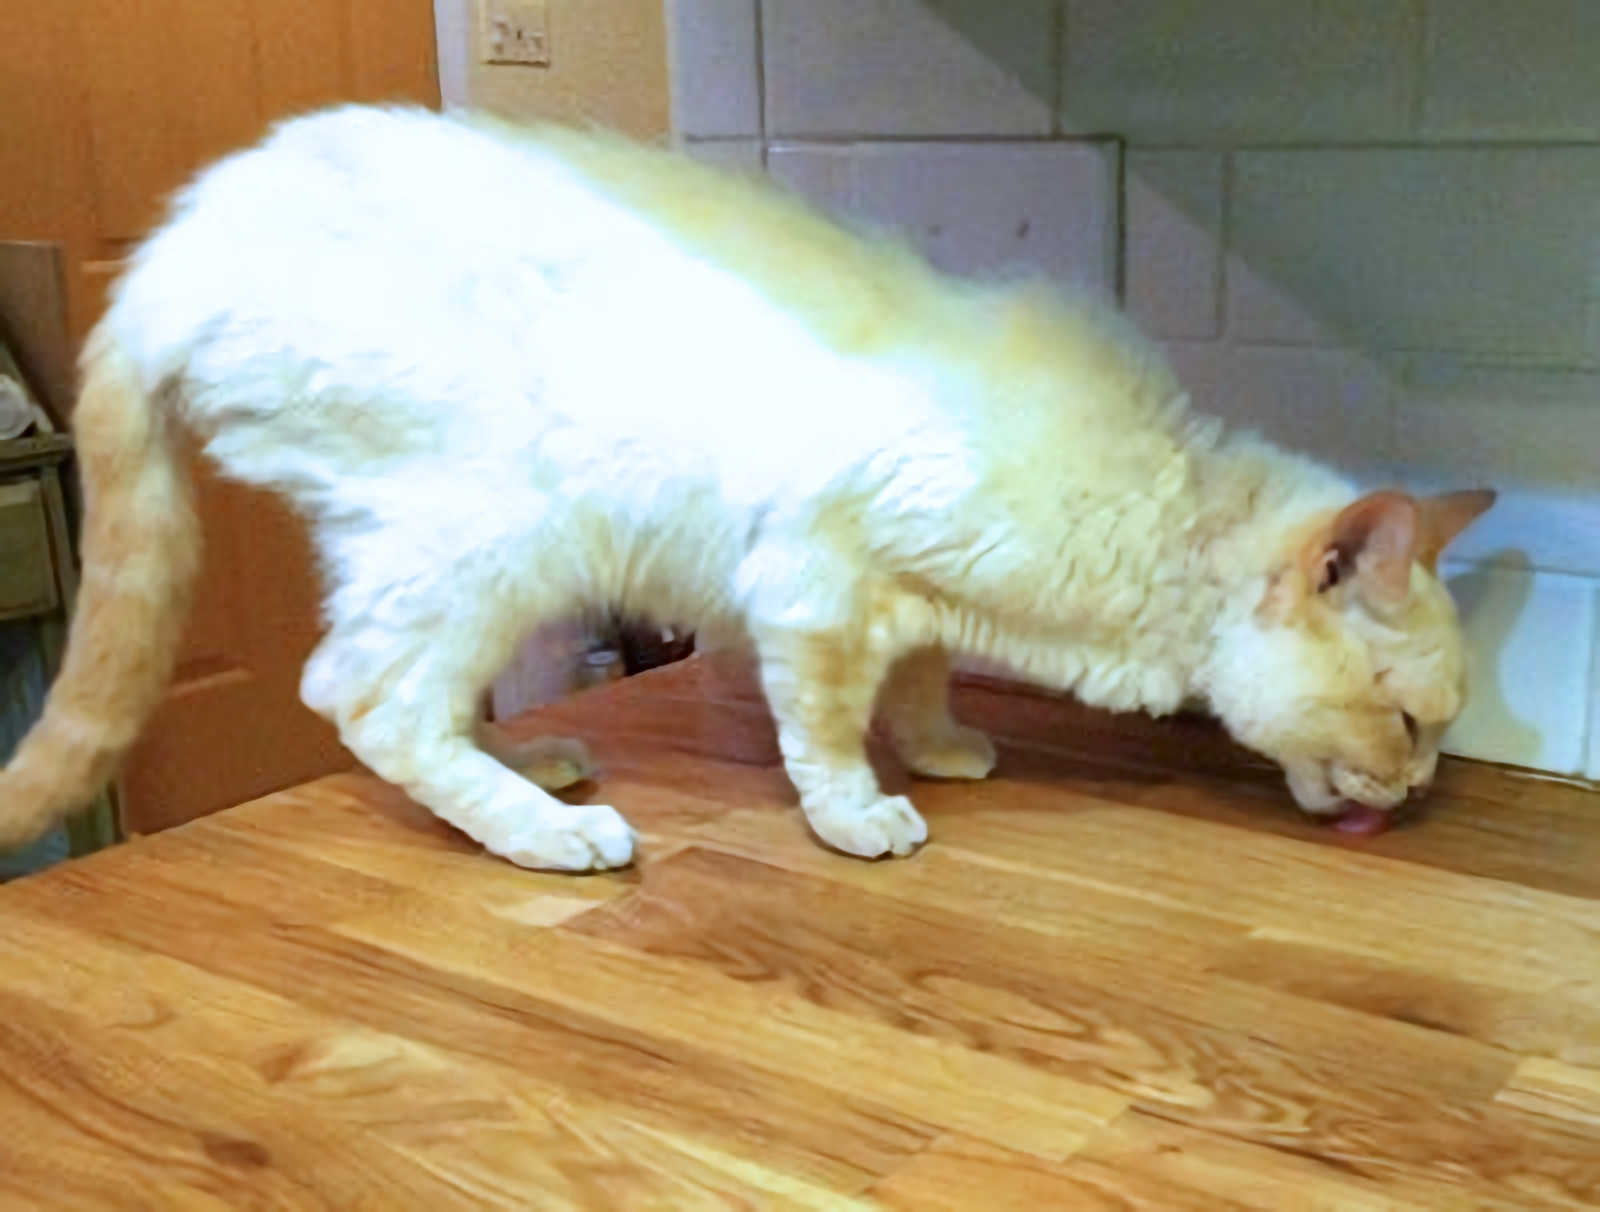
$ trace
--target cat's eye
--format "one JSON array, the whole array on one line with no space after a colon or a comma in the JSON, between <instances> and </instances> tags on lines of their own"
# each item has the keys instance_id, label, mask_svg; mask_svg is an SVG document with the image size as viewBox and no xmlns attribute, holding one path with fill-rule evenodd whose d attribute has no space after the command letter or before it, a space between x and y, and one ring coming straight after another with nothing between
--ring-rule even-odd
<instances>
[{"instance_id":1,"label":"cat's eye","mask_svg":"<svg viewBox=\"0 0 1600 1212\"><path fill-rule=\"evenodd\" d=\"M1403 712L1401 713L1404 726L1413 745L1416 743L1418 736L1418 724L1414 717L1409 713Z\"/></svg>"}]
</instances>

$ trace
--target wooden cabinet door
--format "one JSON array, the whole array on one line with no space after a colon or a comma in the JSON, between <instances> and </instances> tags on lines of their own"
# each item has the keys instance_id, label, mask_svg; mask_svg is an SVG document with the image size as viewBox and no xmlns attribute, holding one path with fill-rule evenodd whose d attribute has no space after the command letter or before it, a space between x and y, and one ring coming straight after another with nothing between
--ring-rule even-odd
<instances>
[{"instance_id":1,"label":"wooden cabinet door","mask_svg":"<svg viewBox=\"0 0 1600 1212\"><path fill-rule=\"evenodd\" d=\"M79 337L91 326L125 250L160 216L165 196L208 160L257 138L277 118L339 100L439 101L431 0L77 0L70 4L0 4L0 193L0 235L60 240L72 265L71 306ZM195 609L170 692L126 765L120 785L123 822L134 833L160 829L352 763L330 729L298 702L299 667L316 639L318 587L303 528L275 498L216 480L201 468L199 489L207 552Z\"/></svg>"}]
</instances>

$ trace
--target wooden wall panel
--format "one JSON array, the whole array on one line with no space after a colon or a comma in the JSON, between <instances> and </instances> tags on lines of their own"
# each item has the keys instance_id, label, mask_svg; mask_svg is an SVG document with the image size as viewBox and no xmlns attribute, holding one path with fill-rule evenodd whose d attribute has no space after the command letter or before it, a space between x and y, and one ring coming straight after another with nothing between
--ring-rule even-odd
<instances>
[{"instance_id":1,"label":"wooden wall panel","mask_svg":"<svg viewBox=\"0 0 1600 1212\"><path fill-rule=\"evenodd\" d=\"M350 87L354 98L373 101L420 101L435 107L439 101L434 11L431 5L412 5L389 0L346 0L350 56ZM379 26L385 31L382 38L366 37L362 32ZM419 95L418 80L430 80L432 86Z\"/></svg>"},{"instance_id":2,"label":"wooden wall panel","mask_svg":"<svg viewBox=\"0 0 1600 1212\"><path fill-rule=\"evenodd\" d=\"M51 239L64 245L70 277L90 253L95 230L90 130L74 4L13 2L0 2L0 168L0 238ZM87 308L80 306L81 292L68 291L75 332L87 326Z\"/></svg>"},{"instance_id":3,"label":"wooden wall panel","mask_svg":"<svg viewBox=\"0 0 1600 1212\"><path fill-rule=\"evenodd\" d=\"M332 102L351 99L348 5L320 0L273 0L269 4L257 1L250 11L254 36L259 101L264 116L275 118L313 109Z\"/></svg>"},{"instance_id":4,"label":"wooden wall panel","mask_svg":"<svg viewBox=\"0 0 1600 1212\"><path fill-rule=\"evenodd\" d=\"M249 0L122 0L78 5L84 16L81 33L93 145L97 235L103 241L126 241L140 236L159 216L166 197L201 164L254 138L259 120Z\"/></svg>"}]
</instances>

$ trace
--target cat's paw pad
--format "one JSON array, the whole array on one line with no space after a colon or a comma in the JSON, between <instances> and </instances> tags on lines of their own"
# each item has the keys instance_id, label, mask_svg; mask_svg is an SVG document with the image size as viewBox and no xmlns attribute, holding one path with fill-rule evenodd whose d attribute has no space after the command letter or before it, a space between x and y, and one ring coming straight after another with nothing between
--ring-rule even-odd
<instances>
[{"instance_id":1,"label":"cat's paw pad","mask_svg":"<svg viewBox=\"0 0 1600 1212\"><path fill-rule=\"evenodd\" d=\"M843 852L865 858L877 858L889 854L906 855L927 839L928 833L925 823L905 796L879 797L862 807L820 811L808 816L814 830L825 843Z\"/></svg>"},{"instance_id":2,"label":"cat's paw pad","mask_svg":"<svg viewBox=\"0 0 1600 1212\"><path fill-rule=\"evenodd\" d=\"M953 725L947 730L914 739L902 739L896 747L902 760L913 773L933 778L979 780L987 777L994 769L997 759L995 747L985 734L976 729L960 725Z\"/></svg>"},{"instance_id":3,"label":"cat's paw pad","mask_svg":"<svg viewBox=\"0 0 1600 1212\"><path fill-rule=\"evenodd\" d=\"M520 830L503 845L489 847L496 853L516 864L530 869L575 872L613 869L628 865L633 859L636 833L615 809L604 805L572 806L559 815L542 813L539 820Z\"/></svg>"},{"instance_id":4,"label":"cat's paw pad","mask_svg":"<svg viewBox=\"0 0 1600 1212\"><path fill-rule=\"evenodd\" d=\"M591 777L597 768L586 746L580 740L555 737L537 737L529 740L511 743L500 757L503 763L537 786L547 791L562 790Z\"/></svg>"}]
</instances>

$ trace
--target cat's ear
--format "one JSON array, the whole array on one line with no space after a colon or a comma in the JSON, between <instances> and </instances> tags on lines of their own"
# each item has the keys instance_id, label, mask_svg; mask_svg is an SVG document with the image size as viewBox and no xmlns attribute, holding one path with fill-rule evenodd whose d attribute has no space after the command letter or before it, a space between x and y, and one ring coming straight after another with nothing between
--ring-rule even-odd
<instances>
[{"instance_id":1,"label":"cat's ear","mask_svg":"<svg viewBox=\"0 0 1600 1212\"><path fill-rule=\"evenodd\" d=\"M1497 494L1491 489L1478 489L1450 493L1423 499L1417 502L1420 516L1417 559L1431 571L1435 570L1439 554L1463 529L1489 509L1496 502Z\"/></svg>"},{"instance_id":2,"label":"cat's ear","mask_svg":"<svg viewBox=\"0 0 1600 1212\"><path fill-rule=\"evenodd\" d=\"M1422 514L1418 501L1399 491L1381 491L1363 497L1342 509L1326 531L1314 538L1303 555L1302 562L1312 592L1322 595L1347 582L1372 606L1385 611L1402 605L1410 593L1411 566L1418 551Z\"/></svg>"}]
</instances>

